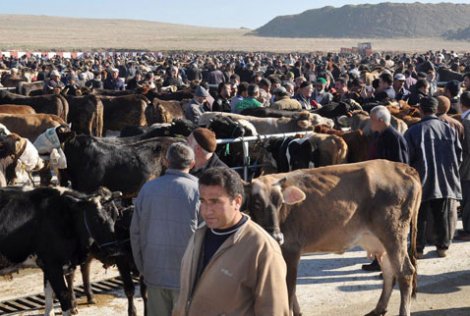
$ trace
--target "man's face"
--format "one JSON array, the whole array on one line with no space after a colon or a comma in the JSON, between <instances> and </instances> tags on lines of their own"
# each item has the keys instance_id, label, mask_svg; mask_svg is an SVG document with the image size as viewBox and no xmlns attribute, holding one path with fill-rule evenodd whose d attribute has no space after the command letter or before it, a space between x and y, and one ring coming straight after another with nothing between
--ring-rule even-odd
<instances>
[{"instance_id":1,"label":"man's face","mask_svg":"<svg viewBox=\"0 0 470 316\"><path fill-rule=\"evenodd\" d=\"M375 117L375 115L371 115L370 118L371 125L370 126L371 130L375 132L379 132L380 131L383 124L383 121L380 120Z\"/></svg>"},{"instance_id":2,"label":"man's face","mask_svg":"<svg viewBox=\"0 0 470 316\"><path fill-rule=\"evenodd\" d=\"M241 195L239 195L233 199L229 197L224 188L217 185L203 185L199 185L200 201L201 201L200 208L200 213L209 228L216 229L225 229L234 226L240 220L240 209L242 201Z\"/></svg>"},{"instance_id":3,"label":"man's face","mask_svg":"<svg viewBox=\"0 0 470 316\"><path fill-rule=\"evenodd\" d=\"M305 87L302 90L303 96L307 98L308 98L312 95L313 91L313 89L312 85L309 85Z\"/></svg>"},{"instance_id":4,"label":"man's face","mask_svg":"<svg viewBox=\"0 0 470 316\"><path fill-rule=\"evenodd\" d=\"M467 76L465 77L463 82L466 90L470 90L470 76Z\"/></svg>"},{"instance_id":5,"label":"man's face","mask_svg":"<svg viewBox=\"0 0 470 316\"><path fill-rule=\"evenodd\" d=\"M223 97L228 97L230 96L232 92L231 85L226 85L228 84L224 85L222 90L221 92Z\"/></svg>"},{"instance_id":6,"label":"man's face","mask_svg":"<svg viewBox=\"0 0 470 316\"><path fill-rule=\"evenodd\" d=\"M399 80L394 80L393 86L396 91L398 91L402 89L404 85L405 81Z\"/></svg>"}]
</instances>

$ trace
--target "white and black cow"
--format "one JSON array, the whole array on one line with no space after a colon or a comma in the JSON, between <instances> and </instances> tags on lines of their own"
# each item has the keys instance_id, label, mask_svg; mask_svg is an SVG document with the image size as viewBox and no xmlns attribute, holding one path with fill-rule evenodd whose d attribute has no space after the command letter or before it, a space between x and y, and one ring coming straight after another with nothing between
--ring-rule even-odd
<instances>
[{"instance_id":1,"label":"white and black cow","mask_svg":"<svg viewBox=\"0 0 470 316\"><path fill-rule=\"evenodd\" d=\"M119 255L119 247L115 240L114 223L116 217L104 210L103 205L111 201L116 196L106 189L101 189L93 194L87 195L59 187L24 188L14 187L0 188L0 275L9 274L23 267L24 262L28 267L32 261L41 268L60 303L63 315L71 315L71 299L64 278L64 273L85 260L93 243L104 253L108 256ZM46 315L50 315L52 311L52 303L46 297ZM46 288L46 293L51 294Z\"/></svg>"}]
</instances>

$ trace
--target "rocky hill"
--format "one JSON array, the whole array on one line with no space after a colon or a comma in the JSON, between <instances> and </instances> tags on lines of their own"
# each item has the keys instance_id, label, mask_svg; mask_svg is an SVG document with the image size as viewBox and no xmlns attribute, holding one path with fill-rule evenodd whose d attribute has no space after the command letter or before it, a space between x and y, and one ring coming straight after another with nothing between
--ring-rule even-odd
<instances>
[{"instance_id":1,"label":"rocky hill","mask_svg":"<svg viewBox=\"0 0 470 316\"><path fill-rule=\"evenodd\" d=\"M444 35L447 39L456 40L463 40L470 41L470 26L466 27L468 28L462 28L455 31L449 31L444 34Z\"/></svg>"},{"instance_id":2,"label":"rocky hill","mask_svg":"<svg viewBox=\"0 0 470 316\"><path fill-rule=\"evenodd\" d=\"M281 16L277 17L250 34L255 35L273 37L296 37L300 38L313 37L338 38L365 38L438 37L447 32L454 31L468 26L470 14L470 4L456 4L446 3L432 4L414 3L410 4L390 3L383 3L375 5L348 5L338 8L330 6L306 11L297 15Z\"/></svg>"}]
</instances>

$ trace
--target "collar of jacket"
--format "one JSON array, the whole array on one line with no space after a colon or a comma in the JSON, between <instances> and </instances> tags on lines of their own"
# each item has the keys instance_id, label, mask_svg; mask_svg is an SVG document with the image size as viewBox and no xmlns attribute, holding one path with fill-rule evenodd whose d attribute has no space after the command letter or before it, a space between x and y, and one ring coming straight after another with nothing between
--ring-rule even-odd
<instances>
[{"instance_id":1,"label":"collar of jacket","mask_svg":"<svg viewBox=\"0 0 470 316\"><path fill-rule=\"evenodd\" d=\"M194 181L198 181L198 178L188 173L175 169L167 169L165 173L165 175L172 175L185 177L190 179Z\"/></svg>"}]
</instances>

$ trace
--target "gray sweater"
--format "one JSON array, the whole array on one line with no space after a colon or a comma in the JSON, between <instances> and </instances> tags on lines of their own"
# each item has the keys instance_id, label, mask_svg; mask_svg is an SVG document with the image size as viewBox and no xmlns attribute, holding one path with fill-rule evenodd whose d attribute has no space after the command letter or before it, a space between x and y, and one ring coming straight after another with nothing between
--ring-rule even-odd
<instances>
[{"instance_id":1,"label":"gray sweater","mask_svg":"<svg viewBox=\"0 0 470 316\"><path fill-rule=\"evenodd\" d=\"M146 284L157 287L172 289L178 289L180 282L180 264L189 239L197 227L198 223L199 198L197 177L170 168L165 175L146 183L142 188L135 202L135 207L130 230L131 243L133 254L138 270L143 274Z\"/></svg>"}]
</instances>

